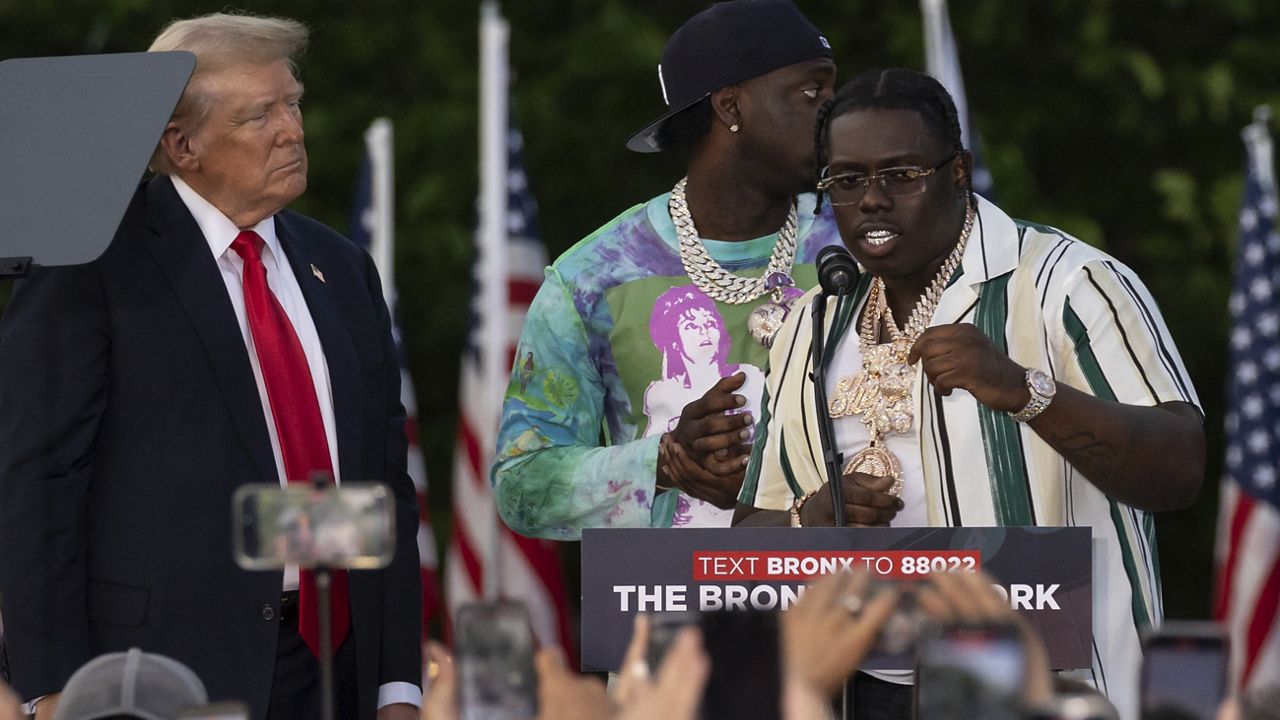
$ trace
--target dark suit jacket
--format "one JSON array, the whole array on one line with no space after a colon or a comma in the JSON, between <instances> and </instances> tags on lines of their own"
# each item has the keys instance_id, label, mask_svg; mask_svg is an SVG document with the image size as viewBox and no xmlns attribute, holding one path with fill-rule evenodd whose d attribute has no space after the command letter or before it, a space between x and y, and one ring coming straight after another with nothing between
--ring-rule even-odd
<instances>
[{"instance_id":1,"label":"dark suit jacket","mask_svg":"<svg viewBox=\"0 0 1280 720\"><path fill-rule=\"evenodd\" d=\"M282 574L241 570L231 558L231 493L243 483L278 483L269 437L248 356L224 283L204 237L166 176L142 183L109 249L93 264L37 271L18 284L0 327L0 603L15 688L26 697L58 691L72 672L95 655L134 647L175 657L195 669L214 699L241 699L259 719L266 713L274 663ZM399 369L378 277L369 256L334 231L300 214L284 211L276 216L278 234L302 289L325 352L331 378L342 480L379 480L392 485L397 502L397 555L388 570L351 573L350 591L362 718L374 716L378 685L395 681L420 683L421 589L415 538L417 519L414 490L405 470L404 412L399 400Z\"/></svg>"}]
</instances>

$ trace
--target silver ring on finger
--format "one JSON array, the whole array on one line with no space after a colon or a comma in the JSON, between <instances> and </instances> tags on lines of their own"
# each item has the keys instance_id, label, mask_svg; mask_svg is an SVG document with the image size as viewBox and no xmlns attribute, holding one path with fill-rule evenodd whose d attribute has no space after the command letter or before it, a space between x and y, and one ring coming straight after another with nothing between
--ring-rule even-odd
<instances>
[{"instance_id":1,"label":"silver ring on finger","mask_svg":"<svg viewBox=\"0 0 1280 720\"><path fill-rule=\"evenodd\" d=\"M845 595L840 602L841 606L852 616L856 618L860 614L863 609L864 604L862 598L855 594L850 593Z\"/></svg>"}]
</instances>

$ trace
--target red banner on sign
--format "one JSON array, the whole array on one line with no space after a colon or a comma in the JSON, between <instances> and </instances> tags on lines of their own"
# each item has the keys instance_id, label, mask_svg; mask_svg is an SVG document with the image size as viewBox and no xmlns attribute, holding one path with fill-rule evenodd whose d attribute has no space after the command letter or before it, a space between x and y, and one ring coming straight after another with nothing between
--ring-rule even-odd
<instances>
[{"instance_id":1,"label":"red banner on sign","mask_svg":"<svg viewBox=\"0 0 1280 720\"><path fill-rule=\"evenodd\" d=\"M943 550L887 551L695 551L692 556L694 581L725 582L747 580L773 581L804 580L814 576L830 574L847 569L860 569L886 579L918 579L933 572L954 571L975 571L981 568L981 553L976 550Z\"/></svg>"}]
</instances>

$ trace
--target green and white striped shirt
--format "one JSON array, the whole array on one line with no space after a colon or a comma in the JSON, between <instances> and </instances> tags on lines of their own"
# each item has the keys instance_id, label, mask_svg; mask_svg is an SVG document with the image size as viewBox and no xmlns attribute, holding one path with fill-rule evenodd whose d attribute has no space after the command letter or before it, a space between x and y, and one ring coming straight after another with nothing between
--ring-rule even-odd
<instances>
[{"instance_id":1,"label":"green and white striped shirt","mask_svg":"<svg viewBox=\"0 0 1280 720\"><path fill-rule=\"evenodd\" d=\"M1094 655L1092 679L1126 717L1136 717L1141 633L1162 620L1162 604L1153 516L1111 499L1082 476L1029 427L980 404L963 389L943 398L917 372L913 431L918 445L929 526L1091 526L1094 543ZM977 219L961 265L941 297L931 325L973 322L1018 364L1047 371L1057 381L1102 398L1142 407L1177 400L1199 406L1197 396L1155 303L1135 273L1112 257L1054 228L1014 221L996 206L979 198ZM808 309L816 290L796 304L771 353L766 397L741 497L743 503L764 509L782 510L824 482L810 363L811 324ZM860 316L871 279L864 275L855 293L839 302L828 299L826 347L830 358L841 342L857 342L856 318ZM860 448L840 448L847 457Z\"/></svg>"}]
</instances>

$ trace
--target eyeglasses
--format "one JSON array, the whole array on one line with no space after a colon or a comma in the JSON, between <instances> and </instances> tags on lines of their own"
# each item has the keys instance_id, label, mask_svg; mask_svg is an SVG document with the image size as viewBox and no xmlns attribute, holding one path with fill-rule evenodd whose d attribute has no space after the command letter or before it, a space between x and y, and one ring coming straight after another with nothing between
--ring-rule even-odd
<instances>
[{"instance_id":1,"label":"eyeglasses","mask_svg":"<svg viewBox=\"0 0 1280 720\"><path fill-rule=\"evenodd\" d=\"M907 197L921 194L925 189L925 178L934 173L953 159L961 152L957 149L931 168L911 166L888 168L869 174L856 171L849 171L821 178L817 185L818 190L827 194L830 204L834 206L854 205L860 202L867 191L872 180L877 180L885 194L892 197Z\"/></svg>"}]
</instances>

